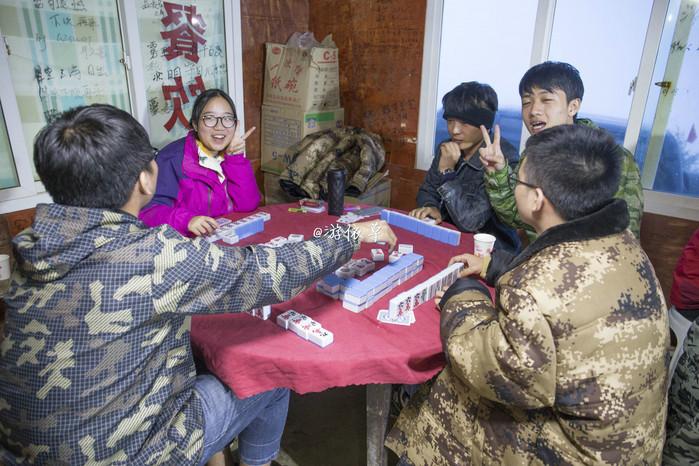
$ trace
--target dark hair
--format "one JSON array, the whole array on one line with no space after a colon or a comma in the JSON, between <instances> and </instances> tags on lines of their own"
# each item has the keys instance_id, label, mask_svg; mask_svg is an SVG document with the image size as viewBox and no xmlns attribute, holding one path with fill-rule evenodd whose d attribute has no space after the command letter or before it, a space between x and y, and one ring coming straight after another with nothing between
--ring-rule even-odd
<instances>
[{"instance_id":1,"label":"dark hair","mask_svg":"<svg viewBox=\"0 0 699 466\"><path fill-rule=\"evenodd\" d=\"M199 119L207 103L213 98L218 97L225 99L232 109L233 115L237 121L237 113L235 105L232 99L226 92L220 89L208 89L198 95L193 105L190 121L189 122L193 130L195 128L195 124Z\"/></svg>"},{"instance_id":2,"label":"dark hair","mask_svg":"<svg viewBox=\"0 0 699 466\"><path fill-rule=\"evenodd\" d=\"M584 86L578 70L573 66L567 63L561 62L548 61L536 65L530 68L524 75L520 81L519 88L520 97L529 92L535 87L551 92L555 90L560 90L564 92L568 103L577 98L582 100L584 92Z\"/></svg>"},{"instance_id":3,"label":"dark hair","mask_svg":"<svg viewBox=\"0 0 699 466\"><path fill-rule=\"evenodd\" d=\"M487 84L472 81L461 83L443 96L442 103L445 114L460 114L467 113L472 107L485 108L493 112L497 112L498 108L498 100L497 95L493 88Z\"/></svg>"},{"instance_id":4,"label":"dark hair","mask_svg":"<svg viewBox=\"0 0 699 466\"><path fill-rule=\"evenodd\" d=\"M111 105L94 104L75 108L65 112L39 132L34 141L34 163L41 180L56 203L74 206L98 208L119 209L126 204L142 171L147 168L154 156L146 131L130 114Z\"/></svg>"},{"instance_id":5,"label":"dark hair","mask_svg":"<svg viewBox=\"0 0 699 466\"><path fill-rule=\"evenodd\" d=\"M604 130L580 125L558 125L536 134L528 139L524 153L524 172L527 182L540 187L561 217L567 221L589 214L597 210L613 198L619 187L621 172L621 158L618 152L618 147L611 135Z\"/></svg>"}]
</instances>

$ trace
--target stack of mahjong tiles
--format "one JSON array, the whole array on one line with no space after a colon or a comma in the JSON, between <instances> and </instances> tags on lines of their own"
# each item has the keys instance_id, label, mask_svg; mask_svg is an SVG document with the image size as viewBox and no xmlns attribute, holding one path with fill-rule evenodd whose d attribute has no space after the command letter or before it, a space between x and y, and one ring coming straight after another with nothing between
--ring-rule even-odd
<instances>
[{"instance_id":1,"label":"stack of mahjong tiles","mask_svg":"<svg viewBox=\"0 0 699 466\"><path fill-rule=\"evenodd\" d=\"M335 273L338 277L343 278L361 277L375 270L375 262L366 258L362 258L360 259L352 259L343 266L336 270Z\"/></svg>"},{"instance_id":2,"label":"stack of mahjong tiles","mask_svg":"<svg viewBox=\"0 0 699 466\"><path fill-rule=\"evenodd\" d=\"M219 226L213 233L205 237L207 241L214 242L221 240L228 244L234 244L243 239L264 230L264 222L268 221L271 217L269 213L265 212L259 212L236 221L232 221L226 218L220 218L216 219Z\"/></svg>"},{"instance_id":3,"label":"stack of mahjong tiles","mask_svg":"<svg viewBox=\"0 0 699 466\"><path fill-rule=\"evenodd\" d=\"M463 267L463 263L454 263L436 275L412 288L393 297L390 301L388 310L380 310L377 316L378 320L385 323L389 323L401 325L410 325L415 322L414 309L421 304L430 300L436 296L437 291L449 286L454 283Z\"/></svg>"},{"instance_id":4,"label":"stack of mahjong tiles","mask_svg":"<svg viewBox=\"0 0 699 466\"><path fill-rule=\"evenodd\" d=\"M308 316L297 312L293 310L289 310L279 315L278 314L276 321L279 326L292 331L302 338L312 342L321 347L325 347L333 342L333 334L329 331L323 328L322 325Z\"/></svg>"},{"instance_id":5,"label":"stack of mahjong tiles","mask_svg":"<svg viewBox=\"0 0 699 466\"><path fill-rule=\"evenodd\" d=\"M423 266L423 256L413 253L401 255L396 261L388 264L361 281L351 276L342 277L335 273L327 275L317 283L316 287L318 291L335 299L342 299L344 308L354 312L360 312L374 304L379 299L394 288L421 271Z\"/></svg>"},{"instance_id":6,"label":"stack of mahjong tiles","mask_svg":"<svg viewBox=\"0 0 699 466\"><path fill-rule=\"evenodd\" d=\"M460 242L461 232L433 224L434 220L430 219L422 220L412 217L408 215L393 211L383 210L381 213L381 219L386 221L390 225L404 229L432 239L452 245L457 246Z\"/></svg>"}]
</instances>

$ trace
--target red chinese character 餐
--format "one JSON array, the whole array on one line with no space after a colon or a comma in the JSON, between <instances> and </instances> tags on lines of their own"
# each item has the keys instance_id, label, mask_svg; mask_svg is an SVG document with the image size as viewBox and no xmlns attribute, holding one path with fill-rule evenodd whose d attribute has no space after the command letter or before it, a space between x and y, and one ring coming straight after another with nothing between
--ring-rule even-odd
<instances>
[{"instance_id":1,"label":"red chinese character \u9910","mask_svg":"<svg viewBox=\"0 0 699 466\"><path fill-rule=\"evenodd\" d=\"M170 41L170 45L165 50L165 56L168 61L173 59L182 55L189 60L195 63L199 61L198 50L198 46L206 43L206 39L202 37L206 29L206 24L201 15L196 13L196 6L192 5L188 6L167 2L162 2L167 14L161 20L164 26L168 26L175 25L176 27L168 31L162 31L160 34L162 38ZM185 23L182 19L186 19Z\"/></svg>"}]
</instances>

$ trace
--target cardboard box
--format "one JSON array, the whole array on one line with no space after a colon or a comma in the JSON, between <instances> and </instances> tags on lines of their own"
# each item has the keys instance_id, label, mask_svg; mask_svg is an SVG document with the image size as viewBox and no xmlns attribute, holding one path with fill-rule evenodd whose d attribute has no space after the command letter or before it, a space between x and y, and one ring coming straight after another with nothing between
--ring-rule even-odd
<instances>
[{"instance_id":1,"label":"cardboard box","mask_svg":"<svg viewBox=\"0 0 699 466\"><path fill-rule=\"evenodd\" d=\"M266 60L264 82L263 105L281 105L293 107L306 111L332 109L340 107L339 88L339 72L338 49L334 48L317 47L306 49L291 47L282 44L266 43Z\"/></svg>"},{"instance_id":2,"label":"cardboard box","mask_svg":"<svg viewBox=\"0 0 699 466\"><path fill-rule=\"evenodd\" d=\"M340 108L319 112L306 112L291 107L273 106L263 105L261 115L261 167L263 171L279 174L287 167L291 160L291 156L287 153L287 149L303 139L306 135L319 131L344 126L344 110Z\"/></svg>"},{"instance_id":3,"label":"cardboard box","mask_svg":"<svg viewBox=\"0 0 699 466\"><path fill-rule=\"evenodd\" d=\"M368 190L358 197L345 196L345 204L364 204L375 205L385 207L390 207L391 180L385 177L383 178L377 178L377 182L371 186ZM266 172L264 175L264 196L266 205L292 202L296 202L299 200L288 195L281 187L279 183L279 175Z\"/></svg>"}]
</instances>

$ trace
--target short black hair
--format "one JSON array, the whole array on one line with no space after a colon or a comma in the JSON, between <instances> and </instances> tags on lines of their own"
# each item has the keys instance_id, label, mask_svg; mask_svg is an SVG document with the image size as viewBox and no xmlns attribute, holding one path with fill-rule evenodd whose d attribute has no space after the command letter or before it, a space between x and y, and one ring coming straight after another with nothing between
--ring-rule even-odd
<instances>
[{"instance_id":1,"label":"short black hair","mask_svg":"<svg viewBox=\"0 0 699 466\"><path fill-rule=\"evenodd\" d=\"M564 92L568 103L577 98L582 100L584 93L584 86L578 70L574 66L563 62L548 61L536 65L530 68L520 80L519 89L520 97L529 92L535 87L551 92L555 90L560 90Z\"/></svg>"},{"instance_id":2,"label":"short black hair","mask_svg":"<svg viewBox=\"0 0 699 466\"><path fill-rule=\"evenodd\" d=\"M142 171L147 168L154 157L148 135L142 125L128 113L111 105L94 104L73 108L63 113L39 132L34 141L34 161L37 172L46 189L56 203L82 207L120 209L126 204Z\"/></svg>"},{"instance_id":3,"label":"short black hair","mask_svg":"<svg viewBox=\"0 0 699 466\"><path fill-rule=\"evenodd\" d=\"M199 119L207 103L212 99L216 97L220 97L226 100L232 109L233 115L236 120L238 119L235 104L229 95L224 90L213 88L215 89L208 89L198 95L193 105L192 111L189 123L191 128L195 128L195 124Z\"/></svg>"},{"instance_id":4,"label":"short black hair","mask_svg":"<svg viewBox=\"0 0 699 466\"><path fill-rule=\"evenodd\" d=\"M578 125L560 125L547 129L529 138L523 155L524 165L523 169L527 182L540 187L559 215L566 221L572 220L591 213L599 209L613 198L619 187L622 161L618 151L618 147L612 136L605 130Z\"/></svg>"},{"instance_id":5,"label":"short black hair","mask_svg":"<svg viewBox=\"0 0 699 466\"><path fill-rule=\"evenodd\" d=\"M442 99L442 105L444 110L444 114L460 114L467 113L470 108L485 108L493 112L497 112L498 108L498 98L496 93L492 87L487 84L472 81L462 83L458 85L453 89L445 94Z\"/></svg>"}]
</instances>

